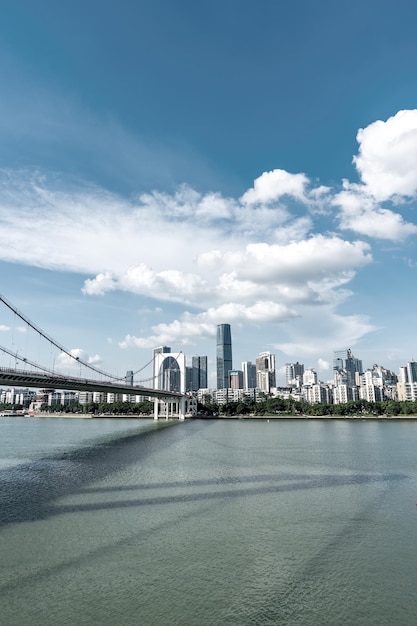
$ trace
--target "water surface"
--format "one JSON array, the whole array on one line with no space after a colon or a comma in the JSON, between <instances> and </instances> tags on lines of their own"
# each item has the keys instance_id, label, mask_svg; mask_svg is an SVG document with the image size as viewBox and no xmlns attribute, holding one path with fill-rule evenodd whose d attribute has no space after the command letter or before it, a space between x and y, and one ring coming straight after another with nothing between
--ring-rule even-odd
<instances>
[{"instance_id":1,"label":"water surface","mask_svg":"<svg viewBox=\"0 0 417 626\"><path fill-rule=\"evenodd\" d=\"M183 626L252 625L336 626L415 624L417 611L415 575L417 559L417 481L416 456L417 422L352 422L341 420L203 420L155 423L151 420L0 418L0 612L4 625L179 625Z\"/></svg>"}]
</instances>

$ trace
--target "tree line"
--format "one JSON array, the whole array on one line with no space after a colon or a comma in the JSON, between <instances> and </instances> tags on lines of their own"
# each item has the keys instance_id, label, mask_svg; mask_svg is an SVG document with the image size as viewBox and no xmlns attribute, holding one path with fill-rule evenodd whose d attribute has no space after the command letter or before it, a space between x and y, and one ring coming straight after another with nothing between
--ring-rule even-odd
<instances>
[{"instance_id":1,"label":"tree line","mask_svg":"<svg viewBox=\"0 0 417 626\"><path fill-rule=\"evenodd\" d=\"M256 402L252 400L231 401L220 405L207 400L204 404L198 404L198 417L212 417L250 415L260 416L265 415L318 416L323 415L345 416L412 415L417 415L417 401L408 401L386 400L379 402L369 402L365 400L356 400L341 404L326 404L316 403L312 404L305 401L298 401L293 399L269 398L265 396ZM76 402L64 406L55 404L50 406L46 402L40 406L42 412L104 415L149 416L153 415L154 405L152 401L134 402L123 402L119 401L112 403L97 403L91 402L84 404ZM22 404L0 403L0 410L19 410L24 408Z\"/></svg>"},{"instance_id":2,"label":"tree line","mask_svg":"<svg viewBox=\"0 0 417 626\"><path fill-rule=\"evenodd\" d=\"M257 402L250 400L232 401L219 405L210 402L198 405L199 415L203 417L243 415L248 415L252 414L256 416L269 415L295 415L318 416L322 415L347 416L410 415L417 414L417 401L406 401L386 400L378 402L369 402L365 400L354 400L341 404L335 404L309 403L303 400L297 401L292 399L272 398L266 397Z\"/></svg>"}]
</instances>

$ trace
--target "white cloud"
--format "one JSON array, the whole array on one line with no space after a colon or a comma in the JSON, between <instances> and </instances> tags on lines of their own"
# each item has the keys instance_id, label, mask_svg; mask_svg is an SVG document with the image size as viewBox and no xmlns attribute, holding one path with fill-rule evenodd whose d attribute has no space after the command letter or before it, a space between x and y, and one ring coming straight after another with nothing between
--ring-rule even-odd
<instances>
[{"instance_id":1,"label":"white cloud","mask_svg":"<svg viewBox=\"0 0 417 626\"><path fill-rule=\"evenodd\" d=\"M0 172L0 260L89 275L83 286L83 294L95 296L117 291L135 294L154 301L175 303L175 314L156 326L146 336L146 329L127 335L122 345L151 346L162 343L193 342L199 337L212 337L215 325L225 320L252 327L263 324L286 325L289 320L299 340L282 341L279 345L291 351L304 345L307 352L318 347L303 325L312 320L329 339L329 345L351 343L373 329L372 324L361 316L337 317L336 308L351 295L348 287L360 269L373 262L370 244L339 233L348 231L377 240L400 241L417 233L417 226L406 219L405 212L411 205L400 201L414 196L417 188L416 155L417 111L401 112L386 122L378 122L358 132L359 152L355 160L362 183L355 184L345 181L342 188L336 190L320 185L316 186L302 173L293 174L281 169L264 172L240 198L226 197L217 191L203 193L183 184L173 194L158 190L127 199L93 186L81 185L75 188L39 173Z\"/></svg>"},{"instance_id":2,"label":"white cloud","mask_svg":"<svg viewBox=\"0 0 417 626\"><path fill-rule=\"evenodd\" d=\"M340 216L340 228L345 230L348 229L360 234L377 239L383 239L393 241L400 241L412 235L417 234L417 225L404 221L402 215L389 209L380 207L371 196L366 193L366 189L362 186L358 185L352 185L345 181L344 186L344 190L337 194L334 199L333 203L341 208Z\"/></svg>"},{"instance_id":3,"label":"white cloud","mask_svg":"<svg viewBox=\"0 0 417 626\"><path fill-rule=\"evenodd\" d=\"M321 358L319 358L317 363L319 371L329 371L330 369L330 363L327 361Z\"/></svg>"},{"instance_id":4,"label":"white cloud","mask_svg":"<svg viewBox=\"0 0 417 626\"><path fill-rule=\"evenodd\" d=\"M119 344L123 349L134 346L141 348L151 348L157 345L173 343L182 346L191 344L204 337L214 337L216 333L216 325L226 320L230 323L248 323L252 324L275 323L298 316L296 312L281 304L270 301L259 301L250 306L246 306L241 303L226 303L216 308L210 308L205 312L198 314L184 313L181 318L170 323L162 323L152 327L153 335L146 337L136 337L128 334Z\"/></svg>"},{"instance_id":5,"label":"white cloud","mask_svg":"<svg viewBox=\"0 0 417 626\"><path fill-rule=\"evenodd\" d=\"M285 245L260 243L247 245L244 250L224 253L218 250L203 253L197 258L200 274L183 273L177 270L155 272L145 264L128 268L126 272L119 274L107 272L85 281L83 292L89 295L99 295L118 289L165 301L177 302L190 305L200 309L211 306L220 306L230 301L247 306L261 300L271 300L288 305L304 302L319 302L337 299L335 291L353 278L356 270L372 261L368 245L361 242L348 242L336 237L317 235L306 240Z\"/></svg>"},{"instance_id":6,"label":"white cloud","mask_svg":"<svg viewBox=\"0 0 417 626\"><path fill-rule=\"evenodd\" d=\"M0 325L0 332L5 332L10 331L10 327L6 325Z\"/></svg>"},{"instance_id":7,"label":"white cloud","mask_svg":"<svg viewBox=\"0 0 417 626\"><path fill-rule=\"evenodd\" d=\"M82 349L76 348L69 351L73 355L72 357L68 354L63 352L59 353L54 359L53 366L54 371L64 373L71 373L75 375L79 372L80 368L79 360L87 363L91 365L97 365L102 362L102 358L98 355L90 356Z\"/></svg>"},{"instance_id":8,"label":"white cloud","mask_svg":"<svg viewBox=\"0 0 417 626\"><path fill-rule=\"evenodd\" d=\"M301 311L300 317L292 321L289 332L290 340L286 341L281 341L274 343L274 348L283 352L287 358L296 359L310 359L316 355L332 353L336 346L354 346L361 338L378 329L366 315L341 315L335 312L332 306L325 306ZM285 324L281 331L286 332Z\"/></svg>"},{"instance_id":9,"label":"white cloud","mask_svg":"<svg viewBox=\"0 0 417 626\"><path fill-rule=\"evenodd\" d=\"M254 181L253 188L245 192L240 199L243 204L268 203L272 201L276 201L286 195L291 196L301 201L305 201L305 188L309 181L305 174L292 174L280 169L276 169L272 171L265 172Z\"/></svg>"},{"instance_id":10,"label":"white cloud","mask_svg":"<svg viewBox=\"0 0 417 626\"><path fill-rule=\"evenodd\" d=\"M200 255L199 262L202 267L207 262L212 264L213 258L227 270L235 270L238 277L245 279L267 282L281 281L298 284L343 272L351 268L364 266L370 262L371 258L369 245L362 242L348 242L334 236L328 237L321 235L316 235L299 242L292 242L287 245L272 245L265 243L257 243L249 244L243 252L228 252L222 255L217 252Z\"/></svg>"},{"instance_id":11,"label":"white cloud","mask_svg":"<svg viewBox=\"0 0 417 626\"><path fill-rule=\"evenodd\" d=\"M366 187L367 192L379 202L400 196L415 197L417 189L417 109L412 110L402 110L384 122L379 120L358 131L357 138L359 145L359 154L354 157L354 162L362 181Z\"/></svg>"}]
</instances>

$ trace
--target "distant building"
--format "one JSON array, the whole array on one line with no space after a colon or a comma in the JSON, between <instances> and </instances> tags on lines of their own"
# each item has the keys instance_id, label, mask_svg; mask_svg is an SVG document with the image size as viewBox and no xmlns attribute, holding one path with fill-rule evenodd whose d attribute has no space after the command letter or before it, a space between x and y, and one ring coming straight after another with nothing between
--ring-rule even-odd
<instances>
[{"instance_id":1,"label":"distant building","mask_svg":"<svg viewBox=\"0 0 417 626\"><path fill-rule=\"evenodd\" d=\"M304 365L298 362L294 363L286 363L286 382L287 386L296 387L298 388L301 387L303 378L304 370Z\"/></svg>"},{"instance_id":2,"label":"distant building","mask_svg":"<svg viewBox=\"0 0 417 626\"><path fill-rule=\"evenodd\" d=\"M256 366L257 388L258 388L265 393L270 393L272 388L276 387L276 379L275 356L269 352L261 352L256 359Z\"/></svg>"},{"instance_id":3,"label":"distant building","mask_svg":"<svg viewBox=\"0 0 417 626\"><path fill-rule=\"evenodd\" d=\"M193 368L188 366L186 366L186 385L185 389L188 393L189 392L193 391Z\"/></svg>"},{"instance_id":4,"label":"distant building","mask_svg":"<svg viewBox=\"0 0 417 626\"><path fill-rule=\"evenodd\" d=\"M400 367L397 388L398 401L413 401L417 400L417 362L411 361L405 366Z\"/></svg>"},{"instance_id":5,"label":"distant building","mask_svg":"<svg viewBox=\"0 0 417 626\"><path fill-rule=\"evenodd\" d=\"M332 397L331 392L328 386L324 384L320 383L316 383L309 385L305 385L303 388L303 396L306 401L312 404L316 403L327 404L331 402Z\"/></svg>"},{"instance_id":6,"label":"distant building","mask_svg":"<svg viewBox=\"0 0 417 626\"><path fill-rule=\"evenodd\" d=\"M303 385L313 385L317 384L318 381L318 377L316 372L313 368L309 368L304 371L303 378Z\"/></svg>"},{"instance_id":7,"label":"distant building","mask_svg":"<svg viewBox=\"0 0 417 626\"><path fill-rule=\"evenodd\" d=\"M243 383L243 371L241 370L232 370L230 371L229 372L229 388L232 389L242 389L244 388Z\"/></svg>"},{"instance_id":8,"label":"distant building","mask_svg":"<svg viewBox=\"0 0 417 626\"><path fill-rule=\"evenodd\" d=\"M243 388L247 390L247 389L251 389L256 388L256 365L249 361L242 362L243 380Z\"/></svg>"},{"instance_id":9,"label":"distant building","mask_svg":"<svg viewBox=\"0 0 417 626\"><path fill-rule=\"evenodd\" d=\"M228 388L229 380L229 371L233 370L232 361L232 349L231 328L229 324L221 324L217 326L217 351L216 355L217 375L217 388L219 389Z\"/></svg>"},{"instance_id":10,"label":"distant building","mask_svg":"<svg viewBox=\"0 0 417 626\"><path fill-rule=\"evenodd\" d=\"M208 367L207 362L208 364L207 356L200 356L196 355L192 357L192 374L191 391L198 391L198 389L203 389L207 388L208 376L207 377Z\"/></svg>"},{"instance_id":11,"label":"distant building","mask_svg":"<svg viewBox=\"0 0 417 626\"><path fill-rule=\"evenodd\" d=\"M333 367L333 371L337 372L345 371L347 374L347 384L351 386L355 385L355 373L362 373L363 371L362 361L354 357L350 348L347 349L334 351Z\"/></svg>"}]
</instances>

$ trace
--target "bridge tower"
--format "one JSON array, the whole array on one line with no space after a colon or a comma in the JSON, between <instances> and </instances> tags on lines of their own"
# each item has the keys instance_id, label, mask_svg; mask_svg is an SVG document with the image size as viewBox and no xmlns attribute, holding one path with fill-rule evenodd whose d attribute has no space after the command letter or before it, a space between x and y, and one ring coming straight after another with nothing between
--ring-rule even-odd
<instances>
[{"instance_id":1,"label":"bridge tower","mask_svg":"<svg viewBox=\"0 0 417 626\"><path fill-rule=\"evenodd\" d=\"M170 349L166 348L162 351L154 350L154 388L166 391L172 391L185 394L186 382L186 367L185 356L183 352L171 353ZM185 419L185 407L186 399L184 396L176 400L162 400L155 398L154 405L154 419L161 417L168 419L177 415L181 420Z\"/></svg>"}]
</instances>

